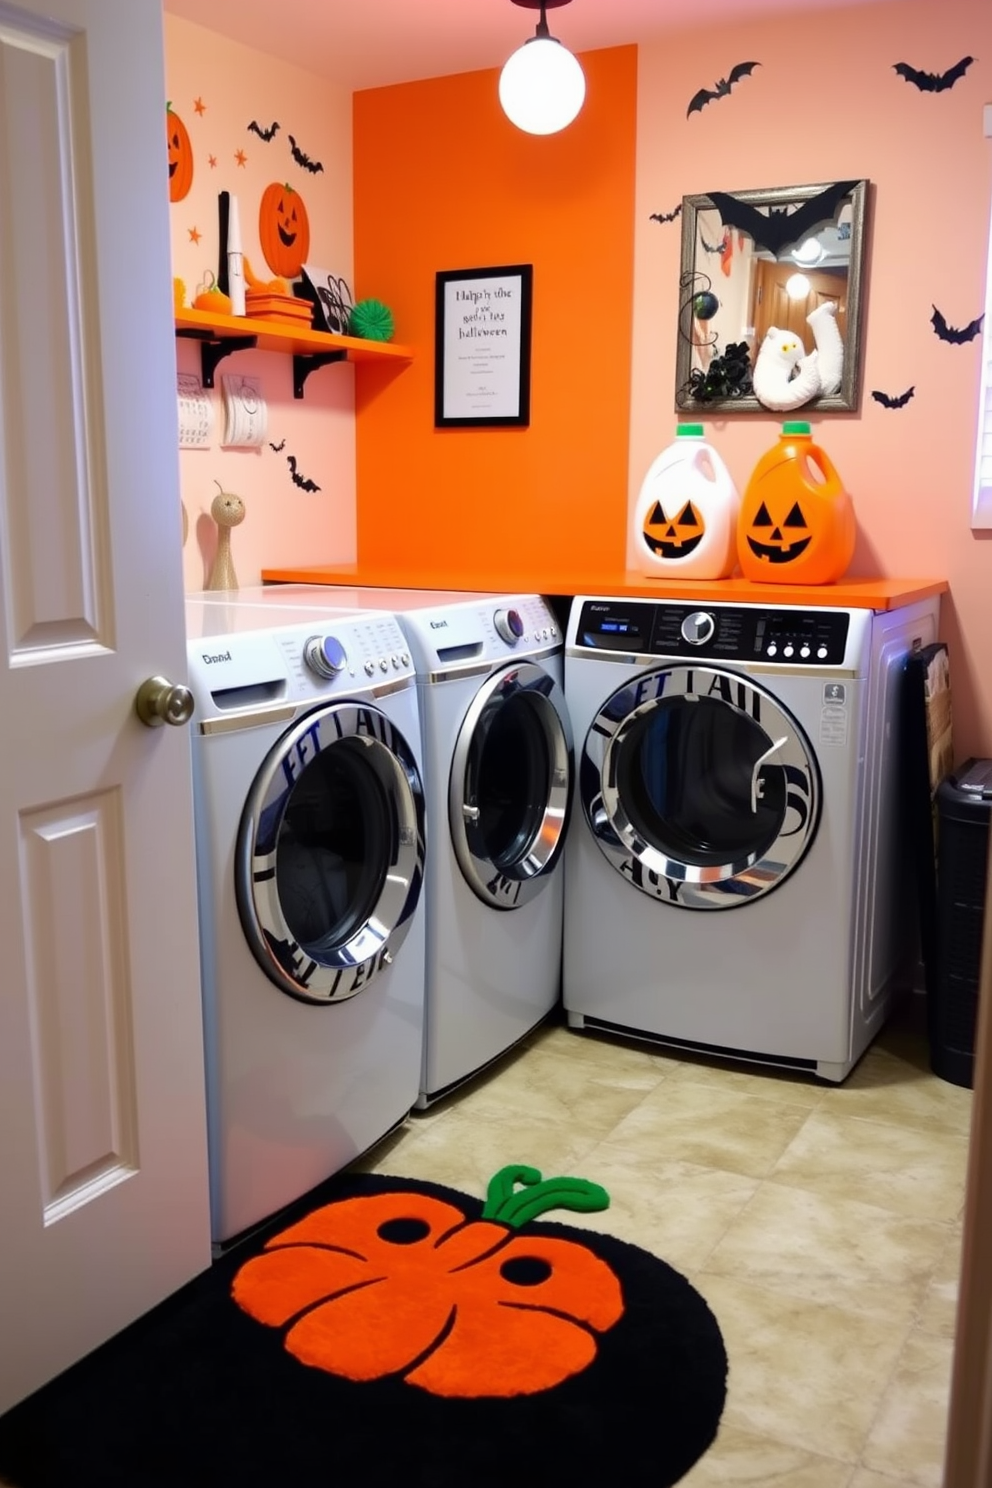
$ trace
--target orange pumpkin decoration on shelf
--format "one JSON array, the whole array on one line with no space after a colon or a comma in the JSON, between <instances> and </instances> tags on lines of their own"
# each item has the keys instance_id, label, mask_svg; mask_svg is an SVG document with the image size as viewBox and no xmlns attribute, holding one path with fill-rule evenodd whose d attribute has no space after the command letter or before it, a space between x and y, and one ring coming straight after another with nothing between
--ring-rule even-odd
<instances>
[{"instance_id":1,"label":"orange pumpkin decoration on shelf","mask_svg":"<svg viewBox=\"0 0 992 1488\"><path fill-rule=\"evenodd\" d=\"M308 214L302 198L290 184L272 183L265 190L261 199L259 214L259 239L265 260L274 274L291 279L299 275L309 255L310 229Z\"/></svg>"},{"instance_id":2,"label":"orange pumpkin decoration on shelf","mask_svg":"<svg viewBox=\"0 0 992 1488\"><path fill-rule=\"evenodd\" d=\"M393 1192L341 1200L318 1209L270 1240L262 1253L245 1263L234 1278L233 1300L258 1322L275 1327L289 1325L283 1346L302 1363L357 1382L396 1376L434 1395L457 1398L508 1397L540 1393L585 1370L597 1354L596 1335L612 1328L625 1311L620 1284L610 1265L575 1240L516 1234L518 1228L554 1206L589 1211L608 1206L606 1191L582 1179L543 1180L537 1169L512 1165L494 1175L480 1220L470 1220L454 1205L420 1192Z\"/></svg>"},{"instance_id":3,"label":"orange pumpkin decoration on shelf","mask_svg":"<svg viewBox=\"0 0 992 1488\"><path fill-rule=\"evenodd\" d=\"M743 576L751 581L786 584L826 584L842 578L852 559L856 541L856 521L852 501L829 457L812 439L811 425L805 421L784 422L778 442L760 458L746 488L739 513L737 539L738 558Z\"/></svg>"},{"instance_id":4,"label":"orange pumpkin decoration on shelf","mask_svg":"<svg viewBox=\"0 0 992 1488\"><path fill-rule=\"evenodd\" d=\"M691 502L687 501L675 517L669 518L659 502L655 502L644 523L643 530L644 541L651 552L666 559L680 559L688 556L699 546L705 534L705 522Z\"/></svg>"},{"instance_id":5,"label":"orange pumpkin decoration on shelf","mask_svg":"<svg viewBox=\"0 0 992 1488\"><path fill-rule=\"evenodd\" d=\"M177 202L186 197L192 184L193 176L193 154L188 132L181 118L172 110L171 103L167 102L166 111L168 165L169 177L169 197L171 202Z\"/></svg>"}]
</instances>

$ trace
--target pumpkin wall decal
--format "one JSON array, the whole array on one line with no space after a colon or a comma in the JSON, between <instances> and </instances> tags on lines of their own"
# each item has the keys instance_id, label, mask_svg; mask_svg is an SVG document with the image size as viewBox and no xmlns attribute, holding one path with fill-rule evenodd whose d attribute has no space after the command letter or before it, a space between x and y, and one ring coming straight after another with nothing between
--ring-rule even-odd
<instances>
[{"instance_id":1,"label":"pumpkin wall decal","mask_svg":"<svg viewBox=\"0 0 992 1488\"><path fill-rule=\"evenodd\" d=\"M300 194L291 185L271 182L262 195L259 212L259 237L264 259L275 275L291 279L298 276L309 256L310 240L310 228L307 210Z\"/></svg>"},{"instance_id":2,"label":"pumpkin wall decal","mask_svg":"<svg viewBox=\"0 0 992 1488\"><path fill-rule=\"evenodd\" d=\"M166 125L169 183L169 197L171 202L178 202L188 194L193 180L193 157L190 139L182 119L172 110L171 103L166 104Z\"/></svg>"},{"instance_id":3,"label":"pumpkin wall decal","mask_svg":"<svg viewBox=\"0 0 992 1488\"><path fill-rule=\"evenodd\" d=\"M511 1165L493 1176L481 1219L471 1220L456 1206L425 1194L391 1193L342 1200L319 1208L269 1241L262 1253L245 1264L234 1279L233 1299L259 1323L286 1328L283 1346L303 1364L360 1382L395 1376L436 1395L465 1399L509 1397L539 1393L586 1369L597 1354L597 1336L611 1329L624 1312L621 1284L610 1267L589 1248L572 1240L520 1234L520 1228L550 1208L592 1211L609 1205L605 1190L584 1180L563 1178L542 1181L537 1169Z\"/></svg>"},{"instance_id":4,"label":"pumpkin wall decal","mask_svg":"<svg viewBox=\"0 0 992 1488\"><path fill-rule=\"evenodd\" d=\"M667 517L660 502L656 501L644 522L643 531L644 541L651 552L666 559L676 560L687 557L699 546L705 534L705 523L699 511L688 500L674 517Z\"/></svg>"}]
</instances>

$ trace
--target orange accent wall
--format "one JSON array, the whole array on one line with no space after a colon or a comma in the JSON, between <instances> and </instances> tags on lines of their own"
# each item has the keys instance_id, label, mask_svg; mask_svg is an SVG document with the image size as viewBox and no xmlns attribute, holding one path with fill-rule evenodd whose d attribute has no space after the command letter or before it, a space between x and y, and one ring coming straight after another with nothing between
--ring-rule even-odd
<instances>
[{"instance_id":1,"label":"orange accent wall","mask_svg":"<svg viewBox=\"0 0 992 1488\"><path fill-rule=\"evenodd\" d=\"M463 584L492 569L494 557L546 554L556 568L623 567L626 519L633 292L637 50L631 46L582 54L588 97L578 120L559 136L529 137L508 123L497 102L497 71L475 72L357 93L354 97L355 296L381 298L395 314L396 339L415 348L414 364L401 372L366 365L356 369L357 547L359 567L400 564L411 573L446 560ZM434 300L436 271L531 262L534 278L529 428L434 429Z\"/></svg>"}]
</instances>

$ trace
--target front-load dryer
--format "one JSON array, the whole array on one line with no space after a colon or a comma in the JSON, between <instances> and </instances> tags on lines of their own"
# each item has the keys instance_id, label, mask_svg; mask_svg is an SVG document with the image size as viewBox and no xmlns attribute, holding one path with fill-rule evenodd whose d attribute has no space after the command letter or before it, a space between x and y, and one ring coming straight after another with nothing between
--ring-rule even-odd
<instances>
[{"instance_id":1,"label":"front-load dryer","mask_svg":"<svg viewBox=\"0 0 992 1488\"><path fill-rule=\"evenodd\" d=\"M408 1115L419 1094L423 1033L425 808L415 674L401 631L392 615L322 610L278 615L230 596L208 601L190 596L186 605L190 684L195 697L193 762L206 1060L213 1241L219 1246L282 1208L374 1145Z\"/></svg>"},{"instance_id":2,"label":"front-load dryer","mask_svg":"<svg viewBox=\"0 0 992 1488\"><path fill-rule=\"evenodd\" d=\"M899 708L906 655L937 636L937 599L886 612L764 604L690 603L586 596L574 599L566 635L565 691L577 743L576 808L566 850L562 1001L571 1027L622 1032L688 1048L807 1070L835 1082L843 1079L883 1022L899 979L913 957L912 885L907 881L900 789Z\"/></svg>"},{"instance_id":3,"label":"front-load dryer","mask_svg":"<svg viewBox=\"0 0 992 1488\"><path fill-rule=\"evenodd\" d=\"M454 1089L523 1039L560 1003L564 844L569 815L573 758L571 726L563 690L563 642L559 622L539 595L326 587L324 604L382 607L396 614L416 669L423 737L429 852L426 870L426 995L424 1054L418 1106L422 1109ZM241 592L272 614L317 602L314 586L272 585Z\"/></svg>"}]
</instances>

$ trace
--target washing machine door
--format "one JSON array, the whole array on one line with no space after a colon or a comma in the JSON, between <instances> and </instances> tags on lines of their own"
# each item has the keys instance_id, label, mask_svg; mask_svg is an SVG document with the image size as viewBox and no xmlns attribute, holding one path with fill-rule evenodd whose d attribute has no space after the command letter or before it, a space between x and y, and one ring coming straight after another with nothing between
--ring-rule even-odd
<instances>
[{"instance_id":1,"label":"washing machine door","mask_svg":"<svg viewBox=\"0 0 992 1488\"><path fill-rule=\"evenodd\" d=\"M523 662L494 673L478 690L458 732L449 781L449 824L457 862L468 884L482 901L503 911L519 908L541 891L562 853L569 816L573 759L572 735L563 692L555 678L536 662Z\"/></svg>"},{"instance_id":2,"label":"washing machine door","mask_svg":"<svg viewBox=\"0 0 992 1488\"><path fill-rule=\"evenodd\" d=\"M796 869L814 840L820 816L821 783L813 750L799 724L773 695L749 678L720 668L673 664L641 675L612 694L598 711L585 740L578 784L586 819L605 857L632 885L658 900L689 909L727 909L749 904L777 887Z\"/></svg>"},{"instance_id":3,"label":"washing machine door","mask_svg":"<svg viewBox=\"0 0 992 1488\"><path fill-rule=\"evenodd\" d=\"M361 993L390 965L407 934L422 890L425 847L424 789L414 754L402 733L374 706L343 702L323 706L296 720L263 760L244 807L238 833L235 872L237 904L244 932L258 962L281 992L310 1003L337 1003Z\"/></svg>"}]
</instances>

